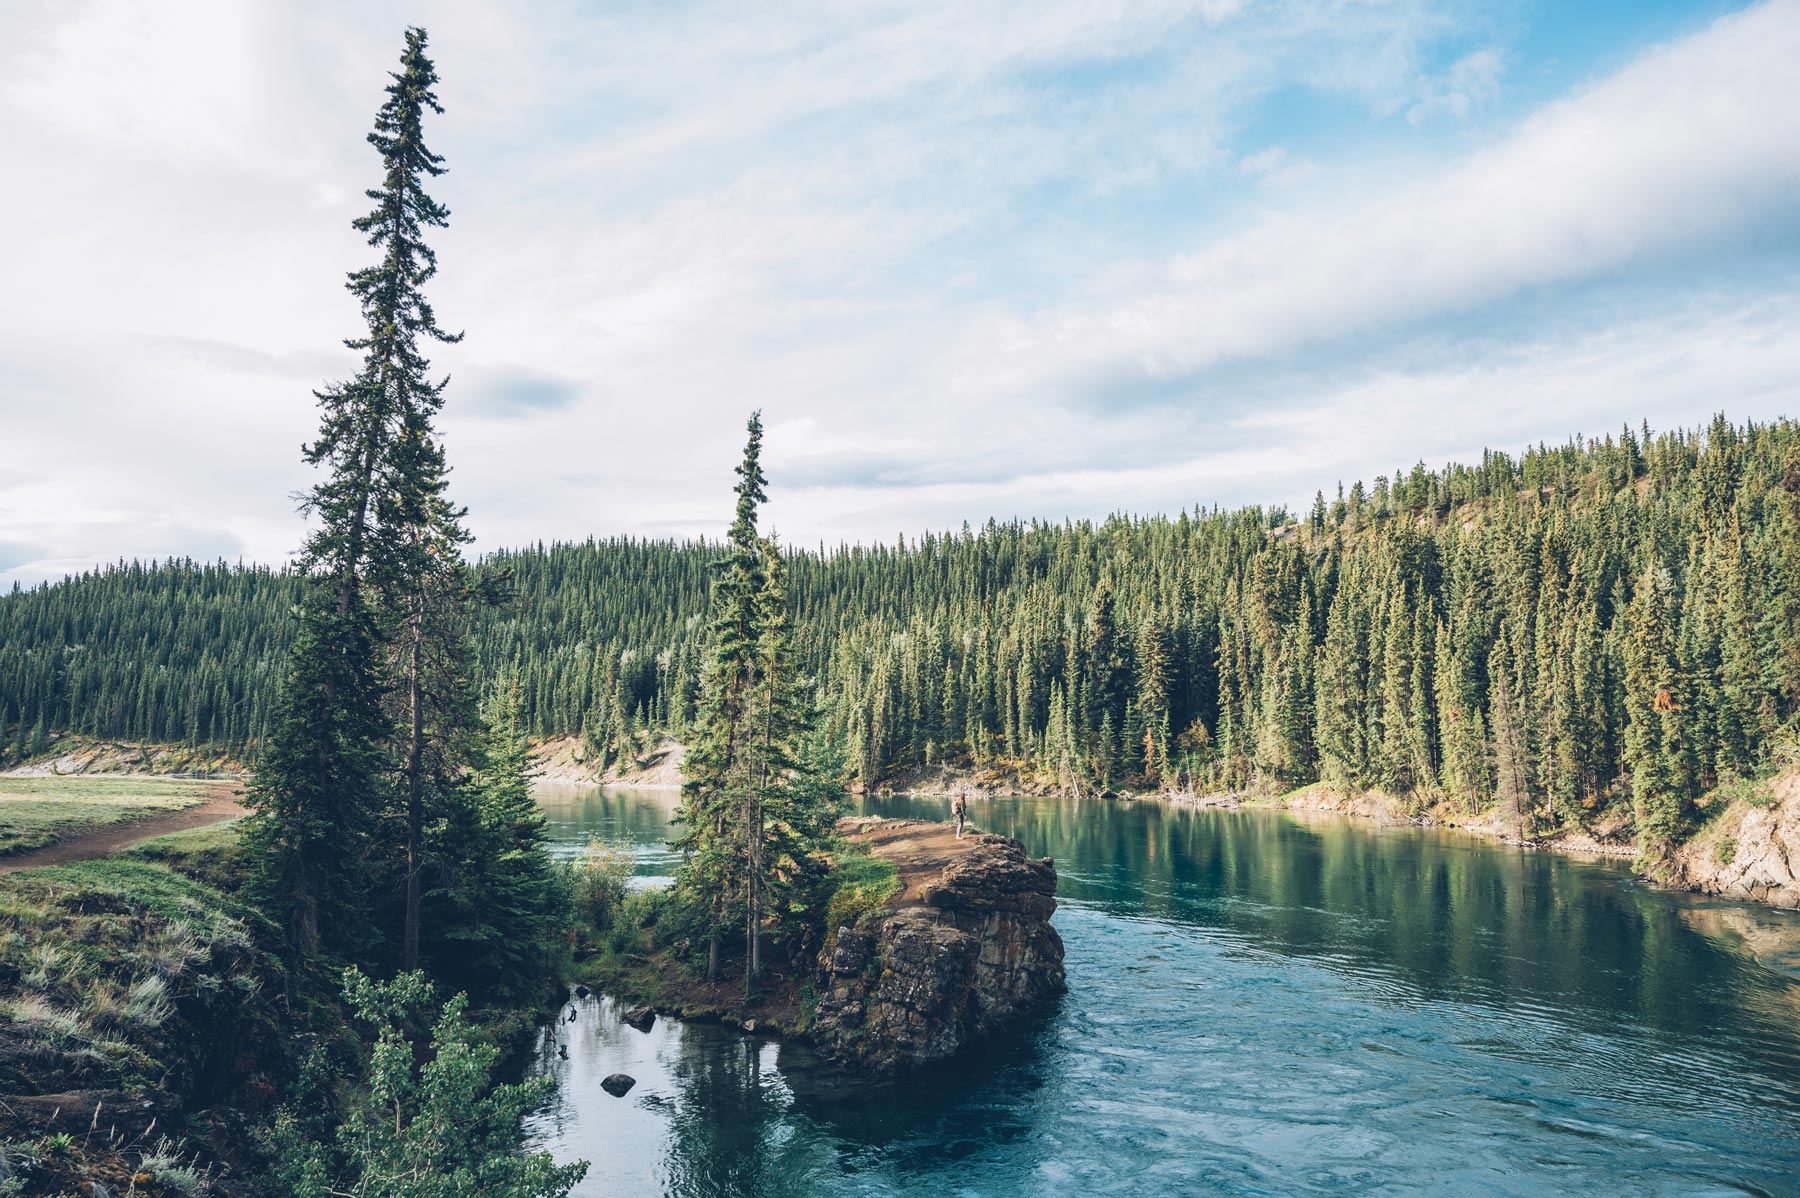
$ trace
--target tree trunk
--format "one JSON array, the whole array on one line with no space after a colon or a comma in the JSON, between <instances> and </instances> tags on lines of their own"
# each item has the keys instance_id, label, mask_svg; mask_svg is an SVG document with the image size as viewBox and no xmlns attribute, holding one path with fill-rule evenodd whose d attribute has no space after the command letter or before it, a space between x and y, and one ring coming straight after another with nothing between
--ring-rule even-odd
<instances>
[{"instance_id":1,"label":"tree trunk","mask_svg":"<svg viewBox=\"0 0 1800 1198\"><path fill-rule=\"evenodd\" d=\"M423 650L423 593L415 596L415 607L411 621L408 675L409 733L406 764L407 822L405 853L405 898L402 969L407 970L418 968L421 908L420 877L423 797L420 778L423 746L422 662Z\"/></svg>"},{"instance_id":2,"label":"tree trunk","mask_svg":"<svg viewBox=\"0 0 1800 1198\"><path fill-rule=\"evenodd\" d=\"M759 797L750 800L746 823L749 829L749 840L747 858L747 892L745 1000L750 1000L760 976L760 926L761 916L762 804Z\"/></svg>"}]
</instances>

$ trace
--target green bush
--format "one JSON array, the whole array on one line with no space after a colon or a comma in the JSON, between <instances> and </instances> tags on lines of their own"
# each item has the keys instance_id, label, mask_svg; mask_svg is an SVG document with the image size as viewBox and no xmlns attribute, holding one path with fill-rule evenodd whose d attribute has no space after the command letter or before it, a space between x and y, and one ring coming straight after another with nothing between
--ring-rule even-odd
<instances>
[{"instance_id":1,"label":"green bush","mask_svg":"<svg viewBox=\"0 0 1800 1198\"><path fill-rule=\"evenodd\" d=\"M1773 779L1769 777L1746 777L1729 776L1722 778L1712 793L1712 801L1708 807L1709 814L1722 813L1730 802L1740 800L1755 809L1768 809L1775 805Z\"/></svg>"},{"instance_id":2,"label":"green bush","mask_svg":"<svg viewBox=\"0 0 1800 1198\"><path fill-rule=\"evenodd\" d=\"M411 1198L458 1198L476 1193L492 1198L562 1198L588 1171L585 1161L558 1167L547 1152L524 1152L521 1120L549 1095L555 1081L542 1076L515 1085L494 1080L501 1050L468 1022L466 997L460 994L441 1004L423 972L405 973L388 982L374 982L353 969L344 974L344 996L357 1018L374 1028L374 1044L361 1077L350 1087L358 1097L335 1126L326 1127L311 1113L324 1105L322 1093L307 1094L279 1115L268 1140L274 1164L270 1191L302 1198L325 1198L353 1194L407 1195ZM316 1086L326 1078L317 1062L309 1068L306 1084ZM418 1030L429 1026L428 1041Z\"/></svg>"},{"instance_id":3,"label":"green bush","mask_svg":"<svg viewBox=\"0 0 1800 1198\"><path fill-rule=\"evenodd\" d=\"M668 906L669 898L667 890L660 888L641 888L628 891L618 908L606 934L606 947L615 954L626 954L640 951L643 947L642 932L646 929L654 929Z\"/></svg>"},{"instance_id":4,"label":"green bush","mask_svg":"<svg viewBox=\"0 0 1800 1198\"><path fill-rule=\"evenodd\" d=\"M629 882L635 871L635 858L629 846L621 844L610 844L597 838L591 838L582 856L572 864L572 887L577 917L595 932L607 932L618 920L628 894Z\"/></svg>"}]
</instances>

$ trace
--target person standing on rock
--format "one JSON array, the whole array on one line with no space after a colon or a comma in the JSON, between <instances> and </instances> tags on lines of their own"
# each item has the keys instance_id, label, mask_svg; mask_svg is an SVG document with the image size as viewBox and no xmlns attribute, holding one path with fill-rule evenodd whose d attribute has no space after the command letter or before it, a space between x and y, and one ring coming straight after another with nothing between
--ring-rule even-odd
<instances>
[{"instance_id":1,"label":"person standing on rock","mask_svg":"<svg viewBox=\"0 0 1800 1198\"><path fill-rule=\"evenodd\" d=\"M959 790L953 798L951 812L955 821L956 835L958 839L962 838L967 814L967 799L965 791Z\"/></svg>"}]
</instances>

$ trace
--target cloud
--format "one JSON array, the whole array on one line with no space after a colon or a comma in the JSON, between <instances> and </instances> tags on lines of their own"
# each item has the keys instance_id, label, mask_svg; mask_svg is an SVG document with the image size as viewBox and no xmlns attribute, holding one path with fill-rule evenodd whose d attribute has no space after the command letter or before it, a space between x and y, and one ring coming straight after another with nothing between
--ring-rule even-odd
<instances>
[{"instance_id":1,"label":"cloud","mask_svg":"<svg viewBox=\"0 0 1800 1198\"><path fill-rule=\"evenodd\" d=\"M981 521L1306 496L1324 478L1496 440L1554 439L1597 416L1772 415L1799 374L1781 350L1794 283L1800 112L1788 96L1800 3L1774 0L1652 48L1608 43L1582 60L1601 75L1530 112L1509 80L1539 78L1526 44L1477 7L1450 0L1215 2L1092 0L761 5L512 6L472 0L177 5L154 20L115 0L0 7L0 223L18 229L0 296L0 540L44 550L0 577L37 578L125 555L192 551L284 559L303 535L289 496L313 482L297 451L317 430L312 388L354 370L358 313L342 282L370 253L349 226L379 168L363 138L406 22L430 26L447 113L429 131L452 170L433 186L453 210L431 299L463 344L431 347L434 371L453 377L443 423L457 498L484 548L593 533L716 533L725 526L745 415L766 410L774 525L804 544ZM1552 45L1578 76L1579 47ZM1591 302L1613 286L1631 303Z\"/></svg>"},{"instance_id":2,"label":"cloud","mask_svg":"<svg viewBox=\"0 0 1800 1198\"><path fill-rule=\"evenodd\" d=\"M355 366L356 358L347 352L293 351L282 353L266 351L249 346L201 338L165 337L153 341L154 348L170 355L197 363L207 370L269 376L290 380L305 380L317 382L342 375Z\"/></svg>"},{"instance_id":3,"label":"cloud","mask_svg":"<svg viewBox=\"0 0 1800 1198\"><path fill-rule=\"evenodd\" d=\"M1407 111L1407 120L1416 125L1440 116L1447 116L1462 122L1496 100L1506 68L1505 54L1497 47L1488 47L1456 60L1441 77L1428 81L1424 89L1427 94Z\"/></svg>"},{"instance_id":4,"label":"cloud","mask_svg":"<svg viewBox=\"0 0 1800 1198\"><path fill-rule=\"evenodd\" d=\"M47 550L40 546L0 540L0 571L7 571L46 556Z\"/></svg>"},{"instance_id":5,"label":"cloud","mask_svg":"<svg viewBox=\"0 0 1800 1198\"><path fill-rule=\"evenodd\" d=\"M525 418L534 414L569 408L582 394L583 388L574 381L545 374L517 366L477 366L460 371L454 382L458 403L479 414L501 418Z\"/></svg>"},{"instance_id":6,"label":"cloud","mask_svg":"<svg viewBox=\"0 0 1800 1198\"><path fill-rule=\"evenodd\" d=\"M237 560L245 555L247 546L231 529L219 526L191 526L172 521L153 511L86 511L70 513L63 519L37 523L31 530L38 534L38 544L0 543L0 584L10 588L14 580L27 587L101 568L126 557L149 561L184 557L198 561Z\"/></svg>"},{"instance_id":7,"label":"cloud","mask_svg":"<svg viewBox=\"0 0 1800 1198\"><path fill-rule=\"evenodd\" d=\"M1778 3L1722 19L1708 31L1654 52L1572 98L1550 105L1494 146L1401 187L1386 188L1343 211L1314 208L1270 212L1243 232L1170 261L1153 283L1135 280L1134 294L1110 306L1059 309L1030 322L1007 322L986 334L1008 344L1005 373L989 368L992 384L1046 390L1125 370L1155 379L1195 372L1228 360L1272 357L1321 340L1371 332L1439 313L1460 313L1539 287L1590 279L1663 254L1714 246L1772 219L1792 219L1800 186L1800 106L1790 103L1790 65L1800 58L1800 4Z\"/></svg>"}]
</instances>

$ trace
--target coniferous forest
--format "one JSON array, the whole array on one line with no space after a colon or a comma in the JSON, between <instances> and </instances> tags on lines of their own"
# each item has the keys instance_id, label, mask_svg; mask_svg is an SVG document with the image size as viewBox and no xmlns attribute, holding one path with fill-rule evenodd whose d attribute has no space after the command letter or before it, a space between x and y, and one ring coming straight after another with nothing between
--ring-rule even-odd
<instances>
[{"instance_id":1,"label":"coniferous forest","mask_svg":"<svg viewBox=\"0 0 1800 1198\"><path fill-rule=\"evenodd\" d=\"M996 523L884 545L786 551L796 654L819 714L820 751L848 781L873 785L902 767L943 763L1011 769L1077 794L1125 785L1210 790L1326 783L1515 809L1535 828L1581 822L1628 804L1649 837L1675 837L1699 794L1766 768L1800 701L1800 425L1736 424L1720 416L1704 428L1653 433L1647 427L1434 469L1421 465L1317 496L1304 514L1258 508L1059 524ZM297 632L298 579L290 572L183 561L122 564L0 599L0 705L14 758L54 731L223 745L253 758L269 738L280 658ZM696 714L712 572L721 545L614 538L492 553L478 569L508 579L516 601L469 617L479 674L517 678L523 724L536 737L580 735L599 764L635 753L654 730L685 737Z\"/></svg>"},{"instance_id":2,"label":"coniferous forest","mask_svg":"<svg viewBox=\"0 0 1800 1198\"><path fill-rule=\"evenodd\" d=\"M590 539L476 549L482 518L458 503L444 413L530 421L515 470L543 461L544 431L617 422L588 376L650 381L691 419L693 378L726 377L720 330L746 298L796 326L795 361L834 344L787 315L882 299L881 274L932 264L901 253L837 297L824 274L804 287L701 271L669 293L643 285L679 273L671 242L766 200L787 220L782 172L763 156L861 123L832 86L769 127L648 112L687 86L670 46L714 72L725 59L754 58L757 79L707 105L794 92L821 58L836 77L898 49L920 72L914 15L880 14L866 41L808 15L706 59L685 13L643 73L658 75L659 103L614 92L613 41L662 14L459 14L442 87L425 29L369 79L341 276L346 373L314 390L287 563L125 560L0 595L0 1196L576 1198L593 1194L1787 1192L1800 1152L1800 419L1652 429L1628 395L1596 431L1222 506L1055 522L975 511L886 544L787 544L765 507L790 481L766 467L758 386L814 450L893 440L936 419L905 410L850 442L809 433L800 397L769 380L747 386L741 456L714 482L720 539ZM1146 296L1086 329L1034 289L1030 322L992 298L965 314L968 344L1004 340L1002 362L1040 355L1018 330L1055 317L1058 339L1093 341L1045 376L1009 369L982 403L1033 409L1155 343L1120 328L1206 312L1161 290L1238 273L1269 295L1328 291L1251 244L1305 223L1279 213L1179 263L1123 266L1109 237L1104 290ZM1669 113L1749 111L1731 89L1646 86L1681 44L1584 83L1516 135L1555 153L1491 142L1433 185L1398 182L1316 245L1332 250L1457 199L1419 255L1449 260L1447 228L1495 239L1508 256L1526 239L1464 220L1465 200L1532 194L1572 146L1701 141L1569 133L1567 113L1599 97L1649 127L1644 96L1674 94ZM982 92L958 13L949 81L957 103L1009 115L1042 72L1056 88L1113 87L1090 77L1163 74L1074 10L1002 24L1005 86ZM650 143L687 144L716 122L757 184L671 193L681 218L644 222L623 243L574 163L661 195ZM583 327L568 349L507 347L523 288L496 284L553 273L494 218L529 192L560 272L544 293L584 301L530 323ZM1506 62L1501 45L1444 60L1442 87L1377 115L1421 126L1437 109L1469 121ZM269 359L272 390L313 350L95 332L112 349L163 346L179 366ZM1751 76L1776 76L1800 7L1752 6L1719 19ZM0 544L13 571L87 557L34 542L114 534L119 517L75 514L67 533ZM1295 187L1323 163L1246 145L1229 162L1246 187ZM567 232L640 255L622 283L562 265ZM1607 190L1563 167L1581 219L1549 227L1547 245L1584 241L1605 213ZM259 180L258 196L307 174L327 215L347 197L331 154ZM577 113L616 107L622 158L563 140ZM835 419L961 384L925 374L858 393ZM1123 439L1081 467L1159 497ZM485 184L502 146L510 197L448 189L453 146ZM305 81L306 104L337 112L317 46L278 72ZM1255 361L1231 339L1153 367L1205 372ZM1206 12L1173 82L1248 14ZM612 313L646 305L688 309L651 333L622 334ZM558 137L505 120L503 93L527 93ZM493 335L454 386L439 347ZM440 141L441 95L490 109ZM1606 180L1676 177L1679 158L1607 167ZM1404 298L1391 322L1437 337L1425 295ZM1043 512L1072 492L1007 480L1022 509ZM798 470L797 512L850 475ZM650 346L700 347L697 377L652 359ZM319 38L339 66L361 57L349 22ZM441 316L438 248L479 290L450 291ZM125 25L105 31L142 58L175 56ZM46 24L46 48L119 19ZM1686 384L1640 395L1640 410L1672 411ZM734 256L737 228L701 235L702 253ZM1068 71L1036 43L1067 24ZM1727 53L1696 51L1686 74L1709 77ZM1332 818L1354 813L1405 827L1377 831Z\"/></svg>"}]
</instances>

